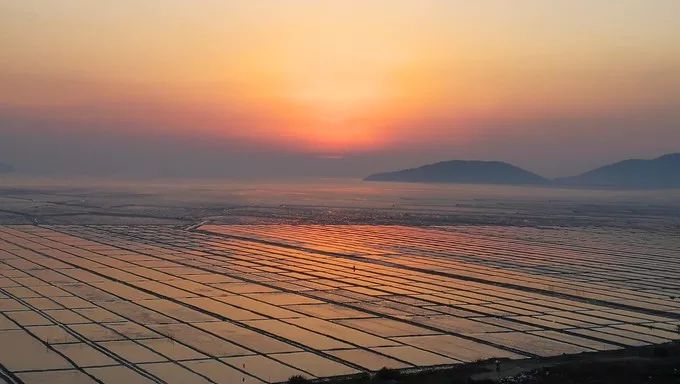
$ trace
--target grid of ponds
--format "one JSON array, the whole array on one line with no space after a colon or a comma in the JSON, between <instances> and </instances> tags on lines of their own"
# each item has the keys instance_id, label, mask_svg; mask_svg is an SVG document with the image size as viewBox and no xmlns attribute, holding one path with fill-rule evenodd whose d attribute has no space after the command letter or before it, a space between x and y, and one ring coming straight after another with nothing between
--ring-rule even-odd
<instances>
[{"instance_id":1,"label":"grid of ponds","mask_svg":"<svg viewBox=\"0 0 680 384\"><path fill-rule=\"evenodd\" d=\"M277 383L299 374L310 378L346 375L388 368L413 368L450 365L490 358L521 358L598 351L678 340L680 325L680 241L676 236L627 231L485 227L441 227L266 225L204 226L191 230L170 226L116 226L0 226L0 382L48 383Z\"/></svg>"}]
</instances>

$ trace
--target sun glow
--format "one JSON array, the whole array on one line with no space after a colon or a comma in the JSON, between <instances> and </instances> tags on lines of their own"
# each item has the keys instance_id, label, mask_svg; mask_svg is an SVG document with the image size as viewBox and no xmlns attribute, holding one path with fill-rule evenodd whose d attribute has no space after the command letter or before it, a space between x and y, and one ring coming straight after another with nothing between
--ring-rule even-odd
<instances>
[{"instance_id":1,"label":"sun glow","mask_svg":"<svg viewBox=\"0 0 680 384\"><path fill-rule=\"evenodd\" d=\"M677 1L655 8L643 4L614 7L576 2L552 3L528 1L509 7L506 1L491 1L484 7L473 2L379 0L365 1L240 1L196 3L172 0L160 10L151 2L141 5L131 0L100 2L72 0L52 4L33 0L0 3L0 47L0 108L82 129L154 130L241 139L313 153L377 150L399 142L457 140L473 134L461 121L473 119L502 120L532 117L605 114L622 106L665 105L680 98L680 86L668 81L676 76L680 58L672 10ZM577 19L579 28L564 24Z\"/></svg>"}]
</instances>

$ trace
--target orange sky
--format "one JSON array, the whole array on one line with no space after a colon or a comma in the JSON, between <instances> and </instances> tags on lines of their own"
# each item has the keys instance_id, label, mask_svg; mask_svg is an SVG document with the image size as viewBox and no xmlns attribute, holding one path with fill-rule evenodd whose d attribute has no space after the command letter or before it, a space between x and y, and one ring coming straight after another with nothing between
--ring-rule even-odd
<instances>
[{"instance_id":1,"label":"orange sky","mask_svg":"<svg viewBox=\"0 0 680 384\"><path fill-rule=\"evenodd\" d=\"M381 151L410 143L442 145L442 139L459 144L478 140L506 122L582 116L641 114L675 110L680 104L680 36L677 29L680 2L672 0L628 1L491 1L309 0L179 1L4 0L0 5L0 113L41 119L79 127L81 135L102 126L178 135L203 135L239 139L305 153L343 153Z\"/></svg>"}]
</instances>

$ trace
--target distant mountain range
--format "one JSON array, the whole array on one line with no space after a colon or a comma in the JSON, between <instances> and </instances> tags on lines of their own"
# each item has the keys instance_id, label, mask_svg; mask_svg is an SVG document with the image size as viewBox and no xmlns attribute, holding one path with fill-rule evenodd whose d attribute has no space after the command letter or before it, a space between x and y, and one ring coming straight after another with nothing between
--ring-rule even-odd
<instances>
[{"instance_id":1,"label":"distant mountain range","mask_svg":"<svg viewBox=\"0 0 680 384\"><path fill-rule=\"evenodd\" d=\"M559 184L589 186L604 186L638 188L665 188L680 187L680 153L674 153L665 155L652 160L636 159L625 160L595 169L576 176L556 179L555 182Z\"/></svg>"},{"instance_id":2,"label":"distant mountain range","mask_svg":"<svg viewBox=\"0 0 680 384\"><path fill-rule=\"evenodd\" d=\"M0 163L0 173L8 173L14 171L14 167L8 164Z\"/></svg>"},{"instance_id":3,"label":"distant mountain range","mask_svg":"<svg viewBox=\"0 0 680 384\"><path fill-rule=\"evenodd\" d=\"M417 182L430 183L459 183L482 184L527 185L557 185L637 188L669 188L680 187L680 153L675 153L662 156L652 160L627 160L595 169L577 176L562 178L551 180L508 163L496 161L470 161L458 160L446 161L398 171L373 174L363 180L368 181Z\"/></svg>"}]
</instances>

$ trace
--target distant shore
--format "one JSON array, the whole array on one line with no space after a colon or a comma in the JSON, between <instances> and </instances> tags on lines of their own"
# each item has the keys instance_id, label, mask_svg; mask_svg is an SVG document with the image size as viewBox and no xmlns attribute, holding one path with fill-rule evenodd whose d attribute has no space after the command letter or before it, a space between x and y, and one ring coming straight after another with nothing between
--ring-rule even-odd
<instances>
[{"instance_id":1,"label":"distant shore","mask_svg":"<svg viewBox=\"0 0 680 384\"><path fill-rule=\"evenodd\" d=\"M322 381L328 384L380 384L384 383L401 384L487 384L492 383L511 384L561 384L565 383L594 384L640 384L644 383L667 384L680 382L680 341L660 345L628 348L612 351L584 353L546 358L537 358L518 360L500 360L492 359L440 369L429 369L403 372L386 370L370 378L365 375L327 380Z\"/></svg>"}]
</instances>

